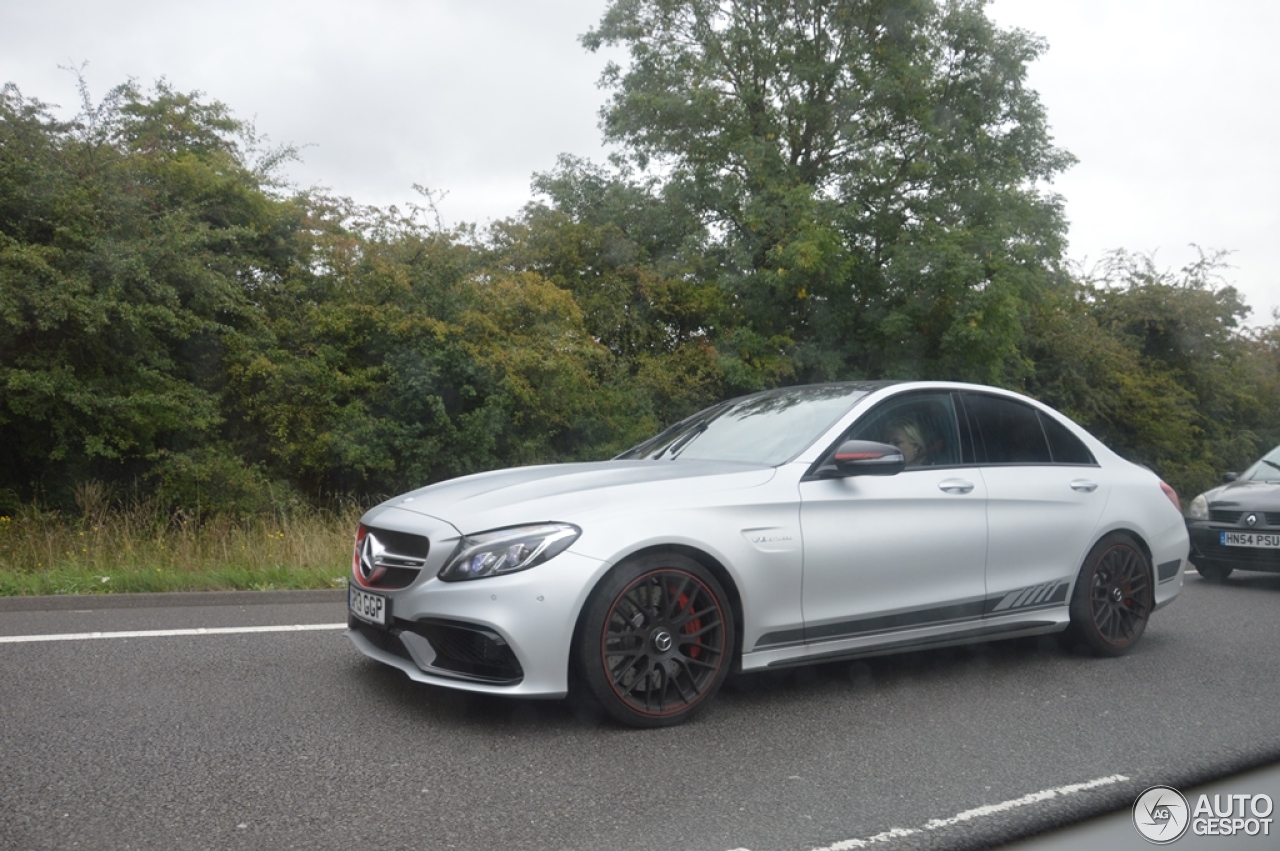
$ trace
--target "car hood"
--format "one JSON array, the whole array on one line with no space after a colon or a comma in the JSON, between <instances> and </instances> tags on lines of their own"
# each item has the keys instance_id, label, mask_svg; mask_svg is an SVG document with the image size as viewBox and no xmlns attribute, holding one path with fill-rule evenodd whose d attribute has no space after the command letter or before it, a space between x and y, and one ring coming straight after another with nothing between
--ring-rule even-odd
<instances>
[{"instance_id":1,"label":"car hood","mask_svg":"<svg viewBox=\"0 0 1280 851\"><path fill-rule=\"evenodd\" d=\"M498 470L445 481L397 497L379 506L423 514L449 523L465 534L522 523L550 521L572 521L590 515L668 508L705 501L708 494L763 485L775 476L774 467L730 462L637 460L548 465Z\"/></svg>"},{"instance_id":2,"label":"car hood","mask_svg":"<svg viewBox=\"0 0 1280 851\"><path fill-rule=\"evenodd\" d=\"M1242 509L1253 509L1271 511L1280 511L1280 483L1274 482L1239 480L1219 487L1209 492L1206 497L1209 503L1217 507L1237 506Z\"/></svg>"}]
</instances>

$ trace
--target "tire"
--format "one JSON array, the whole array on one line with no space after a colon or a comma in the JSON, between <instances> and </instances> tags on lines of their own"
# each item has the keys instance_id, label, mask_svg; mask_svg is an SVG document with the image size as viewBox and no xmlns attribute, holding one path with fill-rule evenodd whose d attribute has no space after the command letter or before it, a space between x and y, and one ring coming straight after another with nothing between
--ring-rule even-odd
<instances>
[{"instance_id":1,"label":"tire","mask_svg":"<svg viewBox=\"0 0 1280 851\"><path fill-rule=\"evenodd\" d=\"M583 684L608 714L623 724L644 729L680 724L704 707L719 689L729 671L734 647L734 622L727 595L713 575L694 560L677 554L655 554L624 562L607 575L589 599L575 645L575 657Z\"/></svg>"},{"instance_id":2,"label":"tire","mask_svg":"<svg viewBox=\"0 0 1280 851\"><path fill-rule=\"evenodd\" d=\"M1232 573L1234 568L1226 566L1210 563L1194 563L1195 568L1203 579L1215 582L1224 582Z\"/></svg>"},{"instance_id":3,"label":"tire","mask_svg":"<svg viewBox=\"0 0 1280 851\"><path fill-rule=\"evenodd\" d=\"M1131 537L1122 533L1111 533L1100 540L1085 559L1075 587L1070 605L1070 625L1065 636L1070 644L1084 646L1099 656L1120 656L1132 649L1144 632L1155 602L1151 566L1146 555Z\"/></svg>"}]
</instances>

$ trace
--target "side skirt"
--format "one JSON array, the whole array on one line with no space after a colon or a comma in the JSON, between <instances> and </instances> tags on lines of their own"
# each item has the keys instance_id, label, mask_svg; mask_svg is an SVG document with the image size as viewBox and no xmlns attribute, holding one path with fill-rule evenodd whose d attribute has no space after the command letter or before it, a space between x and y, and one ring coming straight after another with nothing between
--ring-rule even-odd
<instances>
[{"instance_id":1,"label":"side skirt","mask_svg":"<svg viewBox=\"0 0 1280 851\"><path fill-rule=\"evenodd\" d=\"M906 630L866 637L838 639L776 648L744 654L742 658L742 671L749 671L859 658L974 643L979 641L1006 639L1057 632L1069 625L1069 611L1065 606L987 618L979 622Z\"/></svg>"}]
</instances>

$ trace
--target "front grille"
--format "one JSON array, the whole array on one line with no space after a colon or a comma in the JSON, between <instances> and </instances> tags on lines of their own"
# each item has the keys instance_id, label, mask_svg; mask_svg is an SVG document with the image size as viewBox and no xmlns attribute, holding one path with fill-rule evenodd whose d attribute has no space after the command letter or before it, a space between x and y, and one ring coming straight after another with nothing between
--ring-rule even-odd
<instances>
[{"instance_id":1,"label":"front grille","mask_svg":"<svg viewBox=\"0 0 1280 851\"><path fill-rule=\"evenodd\" d=\"M1280 512L1252 512L1244 510L1211 508L1209 514L1210 522L1232 525L1232 526L1241 525L1242 519L1250 513L1256 514L1258 518L1258 525L1250 528L1275 527L1280 527Z\"/></svg>"},{"instance_id":2,"label":"front grille","mask_svg":"<svg viewBox=\"0 0 1280 851\"><path fill-rule=\"evenodd\" d=\"M418 577L426 562L429 551L429 540L425 537L413 534L370 527L359 545L357 569L360 573L360 583L366 587L392 590L407 587Z\"/></svg>"}]
</instances>

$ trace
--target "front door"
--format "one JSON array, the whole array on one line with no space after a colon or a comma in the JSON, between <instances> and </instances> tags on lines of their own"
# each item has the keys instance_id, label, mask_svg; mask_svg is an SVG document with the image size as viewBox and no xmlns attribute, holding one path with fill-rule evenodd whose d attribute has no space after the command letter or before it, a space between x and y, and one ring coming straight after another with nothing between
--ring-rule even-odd
<instances>
[{"instance_id":1,"label":"front door","mask_svg":"<svg viewBox=\"0 0 1280 851\"><path fill-rule=\"evenodd\" d=\"M801 524L804 544L803 599L806 642L811 644L876 637L887 633L977 621L983 616L987 533L985 485L977 470L967 465L956 424L953 400L949 393L922 393L888 400L861 418L846 437L919 444L902 449L910 465L895 476L858 476L801 482Z\"/></svg>"}]
</instances>

